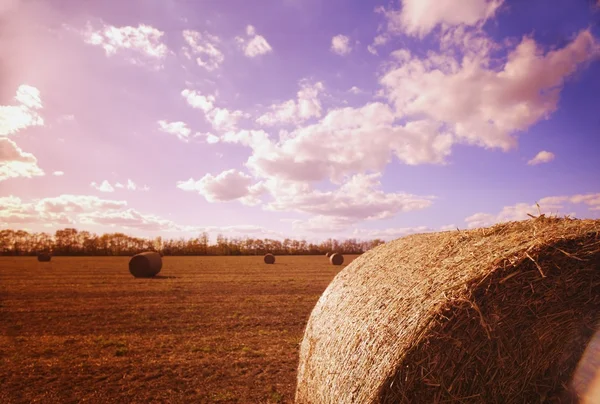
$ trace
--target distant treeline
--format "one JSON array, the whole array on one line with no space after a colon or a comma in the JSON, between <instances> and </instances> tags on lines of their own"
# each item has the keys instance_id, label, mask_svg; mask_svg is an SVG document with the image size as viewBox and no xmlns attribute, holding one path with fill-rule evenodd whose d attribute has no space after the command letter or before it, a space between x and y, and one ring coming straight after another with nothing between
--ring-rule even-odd
<instances>
[{"instance_id":1,"label":"distant treeline","mask_svg":"<svg viewBox=\"0 0 600 404\"><path fill-rule=\"evenodd\" d=\"M215 243L209 243L208 233L204 232L196 238L184 239L142 238L132 237L122 233L113 233L100 235L71 228L64 228L53 235L46 233L31 233L21 230L0 230L0 255L11 256L35 255L41 252L49 252L56 256L127 256L144 251L157 251L165 255L189 256L216 255L262 255L268 252L278 255L313 255L337 252L344 254L360 254L384 242L379 239L368 241L359 241L355 239L349 239L342 242L332 239L316 244L308 243L304 240L295 240L289 239L281 240L250 238L228 238L218 235Z\"/></svg>"}]
</instances>

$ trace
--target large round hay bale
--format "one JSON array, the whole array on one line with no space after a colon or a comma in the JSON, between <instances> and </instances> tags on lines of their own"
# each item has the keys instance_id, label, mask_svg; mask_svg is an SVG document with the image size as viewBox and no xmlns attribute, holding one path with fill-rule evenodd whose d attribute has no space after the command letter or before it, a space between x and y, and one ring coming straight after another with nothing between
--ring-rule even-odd
<instances>
[{"instance_id":1,"label":"large round hay bale","mask_svg":"<svg viewBox=\"0 0 600 404\"><path fill-rule=\"evenodd\" d=\"M162 259L159 253L150 251L149 252L145 252L135 255L130 259L129 264L129 270L131 274L135 277L152 277L158 274L162 267Z\"/></svg>"},{"instance_id":2,"label":"large round hay bale","mask_svg":"<svg viewBox=\"0 0 600 404\"><path fill-rule=\"evenodd\" d=\"M336 265L342 265L344 261L344 256L338 253L335 253L330 256L330 260L331 264Z\"/></svg>"},{"instance_id":3,"label":"large round hay bale","mask_svg":"<svg viewBox=\"0 0 600 404\"><path fill-rule=\"evenodd\" d=\"M39 262L50 262L51 260L51 255L48 253L38 253L37 258Z\"/></svg>"},{"instance_id":4,"label":"large round hay bale","mask_svg":"<svg viewBox=\"0 0 600 404\"><path fill-rule=\"evenodd\" d=\"M275 257L273 254L269 253L266 253L264 257L264 262L267 264L274 264L275 262Z\"/></svg>"},{"instance_id":5,"label":"large round hay bale","mask_svg":"<svg viewBox=\"0 0 600 404\"><path fill-rule=\"evenodd\" d=\"M547 402L564 394L575 368L600 321L600 220L553 219L542 217L534 220L506 223L483 229L413 235L378 246L357 258L334 278L317 303L310 316L301 345L296 394L297 403L418 403L451 402L502 403Z\"/></svg>"},{"instance_id":6,"label":"large round hay bale","mask_svg":"<svg viewBox=\"0 0 600 404\"><path fill-rule=\"evenodd\" d=\"M331 253L330 252L326 252L325 255L326 257L330 257Z\"/></svg>"}]
</instances>

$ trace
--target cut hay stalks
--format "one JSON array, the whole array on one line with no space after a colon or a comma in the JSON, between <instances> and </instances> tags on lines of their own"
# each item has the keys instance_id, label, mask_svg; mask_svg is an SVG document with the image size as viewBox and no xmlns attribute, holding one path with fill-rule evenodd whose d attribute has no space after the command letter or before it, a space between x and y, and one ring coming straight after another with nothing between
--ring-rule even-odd
<instances>
[{"instance_id":1,"label":"cut hay stalks","mask_svg":"<svg viewBox=\"0 0 600 404\"><path fill-rule=\"evenodd\" d=\"M40 262L50 262L51 260L51 255L48 253L38 253L37 256L37 260Z\"/></svg>"},{"instance_id":2,"label":"cut hay stalks","mask_svg":"<svg viewBox=\"0 0 600 404\"><path fill-rule=\"evenodd\" d=\"M147 278L156 276L161 271L162 265L162 259L159 253L151 251L141 253L137 254L132 257L129 262L129 270L132 275L137 278Z\"/></svg>"},{"instance_id":3,"label":"cut hay stalks","mask_svg":"<svg viewBox=\"0 0 600 404\"><path fill-rule=\"evenodd\" d=\"M265 253L264 260L265 264L274 264L275 262L275 257L273 254L269 253L267 253L266 255Z\"/></svg>"},{"instance_id":4,"label":"cut hay stalks","mask_svg":"<svg viewBox=\"0 0 600 404\"><path fill-rule=\"evenodd\" d=\"M600 327L600 220L580 220L540 217L528 221L506 223L483 229L412 235L378 246L357 258L334 278L317 303L308 321L300 351L296 395L296 403L421 403L462 402L495 403L560 402L572 380L574 371L595 330Z\"/></svg>"},{"instance_id":5,"label":"cut hay stalks","mask_svg":"<svg viewBox=\"0 0 600 404\"><path fill-rule=\"evenodd\" d=\"M338 253L333 253L329 258L332 265L342 265L344 261L344 256Z\"/></svg>"}]
</instances>

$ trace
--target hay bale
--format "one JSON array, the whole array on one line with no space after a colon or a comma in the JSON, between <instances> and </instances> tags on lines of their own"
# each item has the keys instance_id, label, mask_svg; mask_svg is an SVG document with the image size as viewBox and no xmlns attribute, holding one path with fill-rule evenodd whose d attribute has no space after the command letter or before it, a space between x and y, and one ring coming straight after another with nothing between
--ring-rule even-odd
<instances>
[{"instance_id":1,"label":"hay bale","mask_svg":"<svg viewBox=\"0 0 600 404\"><path fill-rule=\"evenodd\" d=\"M336 265L342 265L344 261L344 256L338 253L334 253L330 256L330 260L331 264Z\"/></svg>"},{"instance_id":2,"label":"hay bale","mask_svg":"<svg viewBox=\"0 0 600 404\"><path fill-rule=\"evenodd\" d=\"M514 403L547 401L563 394L594 330L600 326L600 220L557 219L541 217L534 220L506 223L483 229L413 235L378 246L356 259L335 277L317 303L309 319L301 345L296 394L296 403L417 403L450 402Z\"/></svg>"},{"instance_id":3,"label":"hay bale","mask_svg":"<svg viewBox=\"0 0 600 404\"><path fill-rule=\"evenodd\" d=\"M326 251L325 256L329 258L331 254L330 252L327 252Z\"/></svg>"},{"instance_id":4,"label":"hay bale","mask_svg":"<svg viewBox=\"0 0 600 404\"><path fill-rule=\"evenodd\" d=\"M51 260L51 255L48 253L38 253L37 258L39 262L50 262Z\"/></svg>"},{"instance_id":5,"label":"hay bale","mask_svg":"<svg viewBox=\"0 0 600 404\"><path fill-rule=\"evenodd\" d=\"M152 277L158 274L162 267L162 260L161 255L155 252L149 251L135 255L130 259L129 264L129 270L131 274L135 277Z\"/></svg>"},{"instance_id":6,"label":"hay bale","mask_svg":"<svg viewBox=\"0 0 600 404\"><path fill-rule=\"evenodd\" d=\"M273 254L269 253L266 253L264 257L264 262L267 264L274 264L275 262L275 257Z\"/></svg>"}]
</instances>

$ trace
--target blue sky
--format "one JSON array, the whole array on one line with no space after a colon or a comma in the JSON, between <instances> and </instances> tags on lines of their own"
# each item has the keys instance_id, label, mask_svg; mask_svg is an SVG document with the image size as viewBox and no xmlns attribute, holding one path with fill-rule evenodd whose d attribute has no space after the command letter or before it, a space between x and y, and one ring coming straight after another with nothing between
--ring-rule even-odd
<instances>
[{"instance_id":1,"label":"blue sky","mask_svg":"<svg viewBox=\"0 0 600 404\"><path fill-rule=\"evenodd\" d=\"M137 0L128 2L28 1L10 0L0 7L0 18L7 23L0 35L2 89L0 93L0 226L50 232L68 226L100 232L117 231L146 236L188 236L205 231L233 236L292 237L319 240L327 237L394 238L414 232L485 226L502 221L524 219L538 211L537 202L543 212L587 218L600 218L599 160L600 96L600 7L589 0L518 1L504 0L434 0L360 1L285 0L260 2L234 1Z\"/></svg>"}]
</instances>

